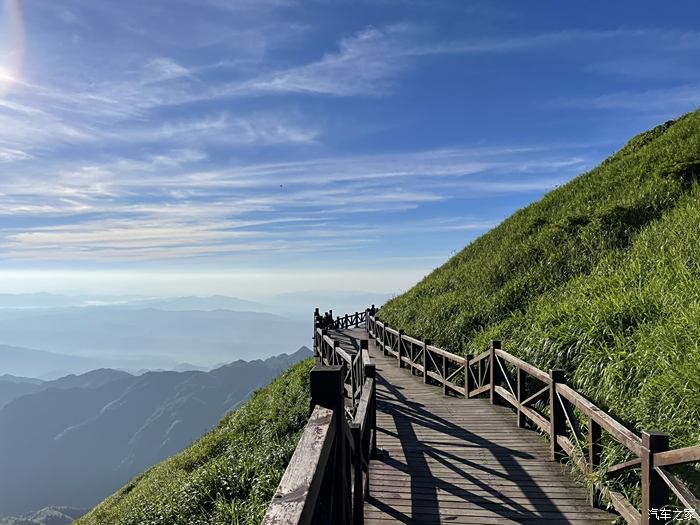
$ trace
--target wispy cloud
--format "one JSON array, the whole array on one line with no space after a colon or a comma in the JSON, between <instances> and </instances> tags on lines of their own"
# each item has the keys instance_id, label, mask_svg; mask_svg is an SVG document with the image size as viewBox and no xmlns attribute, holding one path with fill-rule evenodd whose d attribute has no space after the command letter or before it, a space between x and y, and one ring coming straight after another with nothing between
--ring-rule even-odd
<instances>
[{"instance_id":1,"label":"wispy cloud","mask_svg":"<svg viewBox=\"0 0 700 525\"><path fill-rule=\"evenodd\" d=\"M628 64L653 45L656 59L700 49L700 33L646 28L576 29L520 34L509 31L445 32L428 20L381 16L376 20L400 20L371 26L365 17L337 26L319 24L315 14L332 6L317 4L312 17L296 19L294 14L309 7L295 0L176 0L172 3L127 1L126 6L87 0L72 0L63 4L38 0L59 24L55 38L31 43L38 52L23 78L13 79L13 91L0 99L0 257L4 261L118 262L139 264L145 261L293 259L296 254L353 259L356 247L378 248L395 238L468 238L492 226L501 215L482 204L485 197L497 194L519 202L538 196L592 165L591 154L573 146L549 145L544 138L523 145L506 138L493 147L493 130L482 138L459 130L478 126L453 97L452 106L436 104L436 111L418 111L426 101L414 94L402 99L404 111L392 107L405 85L424 65L447 64L441 71L451 79L456 65L468 72L487 54L490 62L522 57L572 60L584 75L616 75L616 67L604 67L611 55ZM689 77L681 84L610 89L567 98L565 92L551 104L626 111L691 109L698 104L696 80ZM386 133L359 140L351 128L359 121L376 119L379 128L396 130L399 138ZM165 16L173 4L197 16ZM70 35L77 35L97 47L70 46ZM410 130L401 129L405 112L414 122ZM424 132L429 147L416 151ZM468 147L467 135L483 146ZM430 77L426 75L420 93L426 93ZM456 2L453 11L467 8Z\"/></svg>"},{"instance_id":2,"label":"wispy cloud","mask_svg":"<svg viewBox=\"0 0 700 525\"><path fill-rule=\"evenodd\" d=\"M612 43L625 42L628 48L638 41L656 43L655 53L700 48L700 33L650 29L570 30L498 38L444 39L427 27L405 21L380 27L369 27L339 40L335 49L324 53L316 60L282 66L270 60L251 70L227 69L236 61L219 60L206 64L187 64L166 55L135 57L126 68L118 68L96 81L80 75L61 77L41 83L24 81L12 95L0 101L0 145L32 155L36 149L62 148L66 145L110 140L202 142L209 141L234 145L308 144L322 140L323 129L307 117L301 118L298 112L268 110L264 113L241 109L251 97L267 97L299 94L341 97L381 97L392 93L404 73L418 66L421 60L440 55L504 54L539 49L555 52L584 44L607 60L606 48ZM636 110L654 96L657 106L659 98L655 92L632 91L628 93L608 93L592 98L589 105L600 108L615 107ZM695 104L694 86L671 87L675 105L686 111ZM221 103L233 100L231 111L196 111L202 104ZM597 71L606 72L602 61ZM178 117L170 116L178 108ZM595 63L583 67L596 68Z\"/></svg>"},{"instance_id":3,"label":"wispy cloud","mask_svg":"<svg viewBox=\"0 0 700 525\"><path fill-rule=\"evenodd\" d=\"M523 147L434 150L419 153L328 158L296 162L246 164L225 169L200 170L196 167L209 159L198 150L174 150L169 155L132 159L118 159L102 164L63 166L50 175L40 169L0 180L0 215L41 219L32 227L22 224L0 228L0 244L5 260L25 259L99 261L178 260L203 257L249 257L253 254L307 253L319 250L327 254L377 242L383 237L398 234L434 234L461 231L482 231L493 225L493 220L458 216L440 217L440 203L491 193L512 193L542 191L561 181L546 175L553 170L578 166L584 161L578 156L566 158L564 151ZM376 215L397 214L421 206L435 206L429 219L395 224L371 219ZM544 174L538 179L520 180L523 171Z\"/></svg>"}]
</instances>

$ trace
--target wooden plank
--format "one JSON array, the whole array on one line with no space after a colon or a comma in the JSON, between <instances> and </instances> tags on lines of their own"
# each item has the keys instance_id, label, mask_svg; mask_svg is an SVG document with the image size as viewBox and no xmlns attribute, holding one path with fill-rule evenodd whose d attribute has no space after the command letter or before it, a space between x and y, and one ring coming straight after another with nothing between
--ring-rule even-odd
<instances>
[{"instance_id":1,"label":"wooden plank","mask_svg":"<svg viewBox=\"0 0 700 525\"><path fill-rule=\"evenodd\" d=\"M410 357L404 356L402 354L401 361L411 366L415 365L414 364Z\"/></svg>"},{"instance_id":2,"label":"wooden plank","mask_svg":"<svg viewBox=\"0 0 700 525\"><path fill-rule=\"evenodd\" d=\"M475 389L469 392L469 398L474 397L483 393L489 392L491 388L491 384L488 384L481 387Z\"/></svg>"},{"instance_id":3,"label":"wooden plank","mask_svg":"<svg viewBox=\"0 0 700 525\"><path fill-rule=\"evenodd\" d=\"M362 389L362 395L357 406L353 422L356 425L360 428L362 434L364 434L368 416L369 416L369 407L372 399L372 391L374 387L374 379L371 378L367 378Z\"/></svg>"},{"instance_id":4,"label":"wooden plank","mask_svg":"<svg viewBox=\"0 0 700 525\"><path fill-rule=\"evenodd\" d=\"M620 472L640 465L642 460L639 457L634 459L630 460L616 464L606 469L605 473L608 475L615 474Z\"/></svg>"},{"instance_id":5,"label":"wooden plank","mask_svg":"<svg viewBox=\"0 0 700 525\"><path fill-rule=\"evenodd\" d=\"M601 490L604 498L611 502L616 511L623 517L628 524L633 525L641 525L641 514L621 493L611 490L605 487Z\"/></svg>"},{"instance_id":6,"label":"wooden plank","mask_svg":"<svg viewBox=\"0 0 700 525\"><path fill-rule=\"evenodd\" d=\"M641 448L642 450L641 438L625 427L611 416L604 412L583 396L565 384L557 384L556 390L577 408L596 421L605 430L637 456L641 456Z\"/></svg>"},{"instance_id":7,"label":"wooden plank","mask_svg":"<svg viewBox=\"0 0 700 525\"><path fill-rule=\"evenodd\" d=\"M364 367L371 366L372 366L373 362L370 356L368 351L363 351L361 352L362 356L362 363Z\"/></svg>"},{"instance_id":8,"label":"wooden plank","mask_svg":"<svg viewBox=\"0 0 700 525\"><path fill-rule=\"evenodd\" d=\"M653 457L653 462L656 467L668 466L681 464L700 461L700 445L695 446L655 453Z\"/></svg>"},{"instance_id":9,"label":"wooden plank","mask_svg":"<svg viewBox=\"0 0 700 525\"><path fill-rule=\"evenodd\" d=\"M700 512L700 501L680 479L667 470L659 467L655 467L656 471L675 494L685 509L695 509L694 519L700 524L700 519L697 513Z\"/></svg>"},{"instance_id":10,"label":"wooden plank","mask_svg":"<svg viewBox=\"0 0 700 525\"><path fill-rule=\"evenodd\" d=\"M460 386L450 381L446 380L445 379L444 384L445 386L462 395L466 396L466 392L464 386Z\"/></svg>"},{"instance_id":11,"label":"wooden plank","mask_svg":"<svg viewBox=\"0 0 700 525\"><path fill-rule=\"evenodd\" d=\"M443 522L458 525L493 525L496 523L499 525L521 525L524 523L523 519L511 519L501 516L494 515L490 516L459 515L457 516L451 516ZM367 514L365 518L365 525L396 525L397 522L415 525L431 525L440 523L440 516L436 516L432 518L427 518L423 517L420 522L412 520L407 516L398 513L396 517L391 517L385 514L381 515L371 515ZM546 521L547 525L582 525L601 524L610 525L611 521L610 517L606 518L590 516L582 519L549 519ZM533 519L525 523L539 523L534 516Z\"/></svg>"},{"instance_id":12,"label":"wooden plank","mask_svg":"<svg viewBox=\"0 0 700 525\"><path fill-rule=\"evenodd\" d=\"M423 383L424 378L397 367L395 358L383 355L378 344L371 340L368 347L376 368L377 415L377 446L384 451L383 459L374 459L369 463L370 491L371 499L365 502L365 523L472 523L491 524L532 522L558 524L611 523L612 515L587 505L588 492L569 478L558 463L548 462L548 447L536 432L517 428L512 411L505 406L493 406L483 399L442 396L442 387ZM548 422L531 408L524 407L533 423L548 431ZM443 383L441 375L430 369L427 376ZM424 344L404 335L403 344ZM405 357L402 362L413 365L412 370L424 368ZM367 332L343 332L360 337ZM465 388L450 382L461 393ZM488 392L491 385L485 385L480 392ZM442 354L428 345L436 357ZM459 367L468 360L460 357ZM357 414L364 410L358 406Z\"/></svg>"},{"instance_id":13,"label":"wooden plank","mask_svg":"<svg viewBox=\"0 0 700 525\"><path fill-rule=\"evenodd\" d=\"M467 360L463 357L434 346L428 344L428 350L433 353L443 356L461 365L465 365Z\"/></svg>"},{"instance_id":14,"label":"wooden plank","mask_svg":"<svg viewBox=\"0 0 700 525\"><path fill-rule=\"evenodd\" d=\"M404 334L403 337L404 340L416 345L417 346L422 346L423 344L423 342L417 339Z\"/></svg>"},{"instance_id":15,"label":"wooden plank","mask_svg":"<svg viewBox=\"0 0 700 525\"><path fill-rule=\"evenodd\" d=\"M480 361L489 357L490 355L490 350L486 350L488 351L483 352L475 357L468 362L469 366L476 364Z\"/></svg>"},{"instance_id":16,"label":"wooden plank","mask_svg":"<svg viewBox=\"0 0 700 525\"><path fill-rule=\"evenodd\" d=\"M514 396L513 396L504 388L496 385L495 390L515 408L520 408L520 411L529 419L543 432L550 434L550 423L541 415L531 408L518 403Z\"/></svg>"},{"instance_id":17,"label":"wooden plank","mask_svg":"<svg viewBox=\"0 0 700 525\"><path fill-rule=\"evenodd\" d=\"M520 406L516 398L505 388L497 384L494 389L497 393L511 405L516 409Z\"/></svg>"},{"instance_id":18,"label":"wooden plank","mask_svg":"<svg viewBox=\"0 0 700 525\"><path fill-rule=\"evenodd\" d=\"M549 392L549 388L550 387L546 386L541 389L524 400L522 401L521 405L528 405L542 398L547 396Z\"/></svg>"},{"instance_id":19,"label":"wooden plank","mask_svg":"<svg viewBox=\"0 0 700 525\"><path fill-rule=\"evenodd\" d=\"M496 355L506 361L525 371L525 372L548 385L551 381L549 375L545 372L501 349L496 349Z\"/></svg>"},{"instance_id":20,"label":"wooden plank","mask_svg":"<svg viewBox=\"0 0 700 525\"><path fill-rule=\"evenodd\" d=\"M335 421L336 414L331 410L316 405L304 431L263 520L262 525L293 525L311 522L326 465L328 461L337 425Z\"/></svg>"}]
</instances>

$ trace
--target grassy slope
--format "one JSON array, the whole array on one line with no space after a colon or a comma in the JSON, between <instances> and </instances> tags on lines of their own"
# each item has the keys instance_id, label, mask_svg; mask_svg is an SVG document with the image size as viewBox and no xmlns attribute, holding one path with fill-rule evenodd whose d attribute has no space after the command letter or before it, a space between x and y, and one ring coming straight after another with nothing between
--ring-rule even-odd
<instances>
[{"instance_id":1,"label":"grassy slope","mask_svg":"<svg viewBox=\"0 0 700 525\"><path fill-rule=\"evenodd\" d=\"M700 110L635 137L625 147L595 169L546 195L542 200L519 211L467 247L404 294L388 302L379 314L389 324L458 352L478 353L487 347L489 339L502 339L505 349L546 370L553 367L564 368L577 388L634 429L661 429L671 433L673 447L700 443L700 200L697 179L700 174ZM620 455L614 448L609 455Z\"/></svg>"},{"instance_id":2,"label":"grassy slope","mask_svg":"<svg viewBox=\"0 0 700 525\"><path fill-rule=\"evenodd\" d=\"M75 523L79 525L135 525L166 524L170 525L239 524L258 523L264 514L297 443L300 433L307 421L309 404L308 381L312 360L306 360L291 367L268 386L260 390L240 408L228 414L217 427L192 444L189 448L144 472Z\"/></svg>"}]
</instances>

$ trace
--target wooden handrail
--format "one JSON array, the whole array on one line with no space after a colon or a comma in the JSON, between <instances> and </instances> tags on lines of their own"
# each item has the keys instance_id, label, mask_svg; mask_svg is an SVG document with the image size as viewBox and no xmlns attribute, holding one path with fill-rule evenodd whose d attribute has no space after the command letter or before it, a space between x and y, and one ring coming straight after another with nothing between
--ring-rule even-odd
<instances>
[{"instance_id":1,"label":"wooden handrail","mask_svg":"<svg viewBox=\"0 0 700 525\"><path fill-rule=\"evenodd\" d=\"M323 322L318 310L314 314L314 351L318 363L311 372L312 414L263 521L265 525L306 525L314 523L330 523L342 525L362 525L364 520L364 500L369 490L369 462L376 449L376 402L375 365L369 356L367 340L360 340L360 348L356 351L341 348L340 343L329 330L349 328L367 322L367 312L346 315L330 322L331 312Z\"/></svg>"},{"instance_id":2,"label":"wooden handrail","mask_svg":"<svg viewBox=\"0 0 700 525\"><path fill-rule=\"evenodd\" d=\"M335 411L317 405L313 411L270 505L262 524L267 525L296 524L311 524L315 513L323 479L336 435L337 424L335 420L338 416Z\"/></svg>"},{"instance_id":3,"label":"wooden handrail","mask_svg":"<svg viewBox=\"0 0 700 525\"><path fill-rule=\"evenodd\" d=\"M556 385L556 390L565 398L585 414L590 417L622 444L638 457L642 452L642 442L640 438L609 415L597 407L583 396L568 386L560 383Z\"/></svg>"},{"instance_id":4,"label":"wooden handrail","mask_svg":"<svg viewBox=\"0 0 700 525\"><path fill-rule=\"evenodd\" d=\"M564 382L563 371L546 372L501 349L499 342L475 357L469 356L463 357L432 345L425 344L415 337L406 335L400 330L388 326L374 315L367 314L366 320L367 332L384 354L396 357L400 366L410 368L412 374L417 372L422 374L425 382L432 381L443 387L444 394L461 395L471 398L488 393L493 403L504 402L512 406L518 413L518 426L524 427L527 420L550 437L553 457L566 457L586 475L599 470L602 478L633 468L642 467L642 508L640 512L620 493L610 489L604 482L597 482L597 491L611 503L627 523L645 525L656 522L648 511L668 504L668 488L672 491L681 502L700 511L700 502L680 480L662 467L700 461L700 445L667 451L668 437L662 434L644 432L641 438ZM635 457L606 469L600 466L601 446L601 430L605 431ZM588 419L588 451L582 449L583 437L575 409ZM526 374L545 385L529 396L525 391ZM528 405L543 399L549 406L549 418ZM511 365L516 371L513 377L505 364ZM413 348L422 346L424 351L414 352ZM644 439L648 439L651 445L644 446ZM411 351L402 352L403 347Z\"/></svg>"},{"instance_id":5,"label":"wooden handrail","mask_svg":"<svg viewBox=\"0 0 700 525\"><path fill-rule=\"evenodd\" d=\"M532 376L547 384L551 383L549 375L526 362L508 353L501 349L496 350L497 355Z\"/></svg>"},{"instance_id":6,"label":"wooden handrail","mask_svg":"<svg viewBox=\"0 0 700 525\"><path fill-rule=\"evenodd\" d=\"M655 466L659 467L668 466L700 461L700 445L662 452L655 453L653 460Z\"/></svg>"}]
</instances>

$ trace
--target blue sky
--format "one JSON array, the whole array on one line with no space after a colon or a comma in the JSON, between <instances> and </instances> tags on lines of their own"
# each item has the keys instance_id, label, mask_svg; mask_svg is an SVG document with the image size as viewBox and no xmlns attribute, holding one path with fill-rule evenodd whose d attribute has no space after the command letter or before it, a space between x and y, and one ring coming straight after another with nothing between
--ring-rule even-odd
<instances>
[{"instance_id":1,"label":"blue sky","mask_svg":"<svg viewBox=\"0 0 700 525\"><path fill-rule=\"evenodd\" d=\"M63 290L164 293L223 292L242 295L313 288L402 290L520 207L597 164L634 134L700 105L699 31L700 5L694 1L659 2L595 1L562 4L554 1L250 0L0 0L0 291Z\"/></svg>"}]
</instances>

